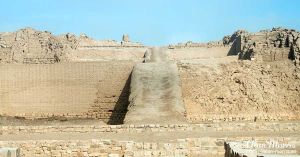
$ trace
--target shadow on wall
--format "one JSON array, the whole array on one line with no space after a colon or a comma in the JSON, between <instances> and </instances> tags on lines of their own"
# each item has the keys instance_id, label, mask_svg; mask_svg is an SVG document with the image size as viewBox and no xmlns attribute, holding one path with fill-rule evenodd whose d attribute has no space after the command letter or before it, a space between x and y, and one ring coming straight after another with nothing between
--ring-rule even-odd
<instances>
[{"instance_id":1,"label":"shadow on wall","mask_svg":"<svg viewBox=\"0 0 300 157\"><path fill-rule=\"evenodd\" d=\"M291 60L295 60L295 51L293 46L290 47L290 53L289 51L288 58Z\"/></svg>"},{"instance_id":2,"label":"shadow on wall","mask_svg":"<svg viewBox=\"0 0 300 157\"><path fill-rule=\"evenodd\" d=\"M238 38L234 40L229 51L228 50L227 56L238 55L238 54L241 50L241 37L238 37Z\"/></svg>"},{"instance_id":3,"label":"shadow on wall","mask_svg":"<svg viewBox=\"0 0 300 157\"><path fill-rule=\"evenodd\" d=\"M231 56L239 54L238 53L236 49L236 43L233 43L229 51L228 50L227 56Z\"/></svg>"},{"instance_id":4,"label":"shadow on wall","mask_svg":"<svg viewBox=\"0 0 300 157\"><path fill-rule=\"evenodd\" d=\"M129 101L130 89L131 77L132 73L131 72L127 80L126 81L125 85L122 90L120 95L113 110L108 122L109 125L114 125L123 124L126 114L128 110Z\"/></svg>"}]
</instances>

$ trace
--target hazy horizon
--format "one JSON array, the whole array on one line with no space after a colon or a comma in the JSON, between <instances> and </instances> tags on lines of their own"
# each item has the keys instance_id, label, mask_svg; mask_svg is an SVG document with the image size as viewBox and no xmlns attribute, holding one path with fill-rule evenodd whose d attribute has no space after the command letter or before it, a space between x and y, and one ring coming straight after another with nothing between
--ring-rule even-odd
<instances>
[{"instance_id":1,"label":"hazy horizon","mask_svg":"<svg viewBox=\"0 0 300 157\"><path fill-rule=\"evenodd\" d=\"M223 36L231 34L235 31L240 29L244 29L251 32L255 32L264 29L271 29L274 27L284 27L299 30L300 26L299 18L300 13L296 11L298 6L300 6L300 1L294 0L266 0L262 1L258 0L212 0L208 2L201 0L173 1L169 0L161 1L157 0L147 1L130 0L126 1L120 1L116 0L108 1L103 1L89 0L85 1L73 0L43 0L45 1L32 0L22 1L20 0L0 1L0 32L11 32L26 27L31 27L38 30L45 31L49 31L56 35L67 33L73 33L77 35L84 33L90 37L99 40L109 39L114 40L121 40L122 34L129 34L132 41L140 42L149 45L157 46L189 41L202 42L221 40Z\"/></svg>"}]
</instances>

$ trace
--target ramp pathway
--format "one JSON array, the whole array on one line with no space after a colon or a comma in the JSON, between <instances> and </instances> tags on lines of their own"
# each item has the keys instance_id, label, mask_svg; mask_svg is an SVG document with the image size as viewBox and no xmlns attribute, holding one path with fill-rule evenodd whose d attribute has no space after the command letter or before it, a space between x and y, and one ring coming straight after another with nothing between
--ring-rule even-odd
<instances>
[{"instance_id":1,"label":"ramp pathway","mask_svg":"<svg viewBox=\"0 0 300 157\"><path fill-rule=\"evenodd\" d=\"M182 99L181 85L178 71L177 64L168 60L168 55L166 50L162 48L154 48L149 51L145 54L150 56L144 57L150 59L145 61L147 63L141 63L136 65L133 70L132 74L131 83L131 92L129 100L130 102L128 109L129 110L125 118L124 122L128 124L145 123L185 123L184 112L185 111Z\"/></svg>"}]
</instances>

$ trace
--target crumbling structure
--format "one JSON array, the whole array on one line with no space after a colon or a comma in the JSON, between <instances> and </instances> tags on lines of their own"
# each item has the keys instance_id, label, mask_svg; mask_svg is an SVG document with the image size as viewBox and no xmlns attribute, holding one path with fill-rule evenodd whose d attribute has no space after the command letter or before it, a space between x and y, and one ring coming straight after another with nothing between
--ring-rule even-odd
<instances>
[{"instance_id":1,"label":"crumbling structure","mask_svg":"<svg viewBox=\"0 0 300 157\"><path fill-rule=\"evenodd\" d=\"M30 28L26 28L12 33L4 33L0 34L0 61L3 62L27 63L31 62L36 63L50 63L59 62L64 59L65 55L63 53L65 49L64 44L61 42L49 32L44 32L36 31Z\"/></svg>"},{"instance_id":2,"label":"crumbling structure","mask_svg":"<svg viewBox=\"0 0 300 157\"><path fill-rule=\"evenodd\" d=\"M220 41L205 43L188 42L167 47L153 48L131 41L128 35L123 36L122 41L108 40L97 41L82 33L79 37L69 33L57 37L46 31L38 31L27 28L16 32L0 34L0 156L57 157L91 156L96 157L115 157L168 156L242 157L279 155L277 150L263 154L257 151L269 151L269 149L250 149L241 147L244 141L256 140L260 142L275 139L281 144L288 144L294 146L290 149L279 150L281 156L300 156L300 122L300 76L299 55L299 34L296 30L277 28L252 34L246 31L238 31Z\"/></svg>"},{"instance_id":3,"label":"crumbling structure","mask_svg":"<svg viewBox=\"0 0 300 157\"><path fill-rule=\"evenodd\" d=\"M294 60L295 64L299 65L299 53L300 55L299 46L299 41L300 33L296 31L291 29L278 28L274 28L271 30L264 30L257 33L249 33L245 31L236 31L233 35L224 37L223 41L224 45L232 45L232 48L228 55L239 55L239 59L244 59L264 61L277 61L289 59Z\"/></svg>"},{"instance_id":4,"label":"crumbling structure","mask_svg":"<svg viewBox=\"0 0 300 157\"><path fill-rule=\"evenodd\" d=\"M25 28L19 30L15 32L3 33L0 34L0 63L22 63L29 64L27 63L42 64L48 64L67 61L69 59L67 54L71 52L75 52L79 49L93 49L107 47L119 47L123 48L130 47L143 47L142 43L130 42L129 40L129 36L124 36L122 43L117 41L111 40L107 40L99 41L89 38L86 34L81 34L79 38L74 35L69 33L63 35L57 36L52 35L50 32L44 31L38 31L31 28Z\"/></svg>"}]
</instances>

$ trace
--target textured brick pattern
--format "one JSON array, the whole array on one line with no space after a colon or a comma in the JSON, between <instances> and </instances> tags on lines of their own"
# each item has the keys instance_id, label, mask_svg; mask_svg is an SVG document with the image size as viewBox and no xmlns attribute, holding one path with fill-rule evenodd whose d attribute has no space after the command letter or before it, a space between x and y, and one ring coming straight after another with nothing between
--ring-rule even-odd
<instances>
[{"instance_id":1,"label":"textured brick pattern","mask_svg":"<svg viewBox=\"0 0 300 157\"><path fill-rule=\"evenodd\" d=\"M135 63L128 61L122 61L118 62L77 63L41 65L4 65L0 66L0 113L1 115L16 116L31 118L64 117L93 118L102 119L106 121L110 119L122 119L125 115L128 103L129 87L130 74Z\"/></svg>"}]
</instances>

